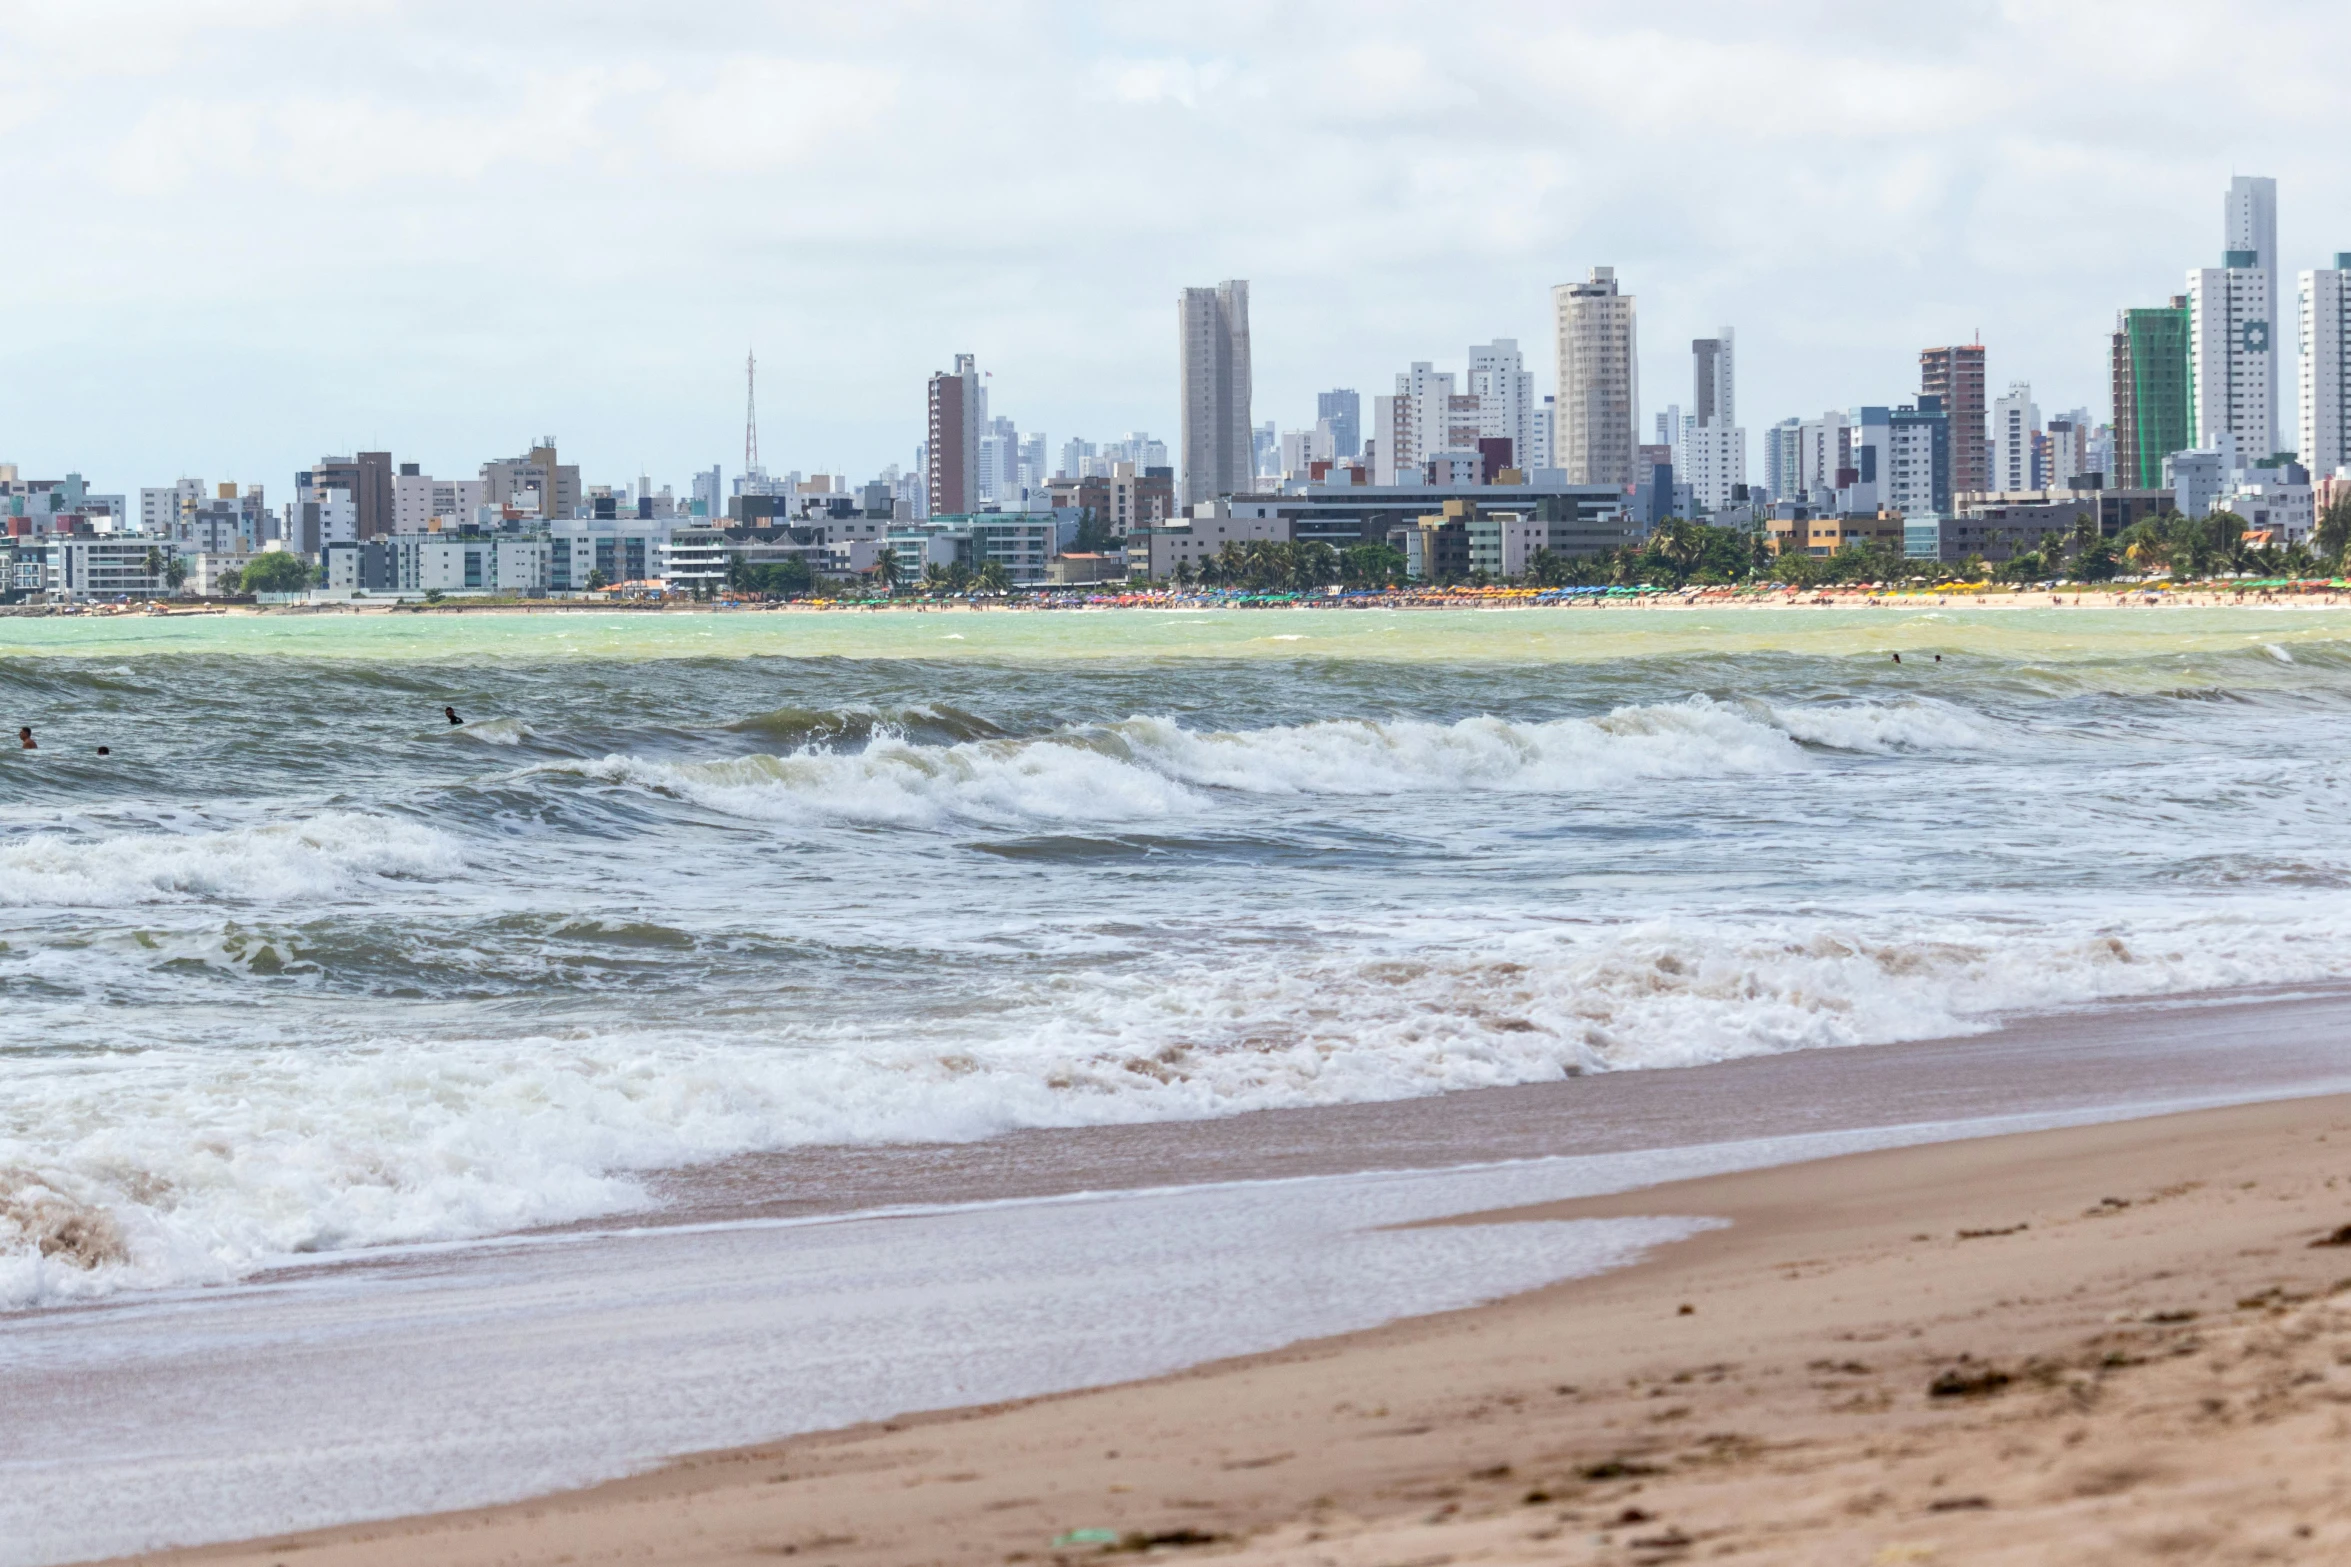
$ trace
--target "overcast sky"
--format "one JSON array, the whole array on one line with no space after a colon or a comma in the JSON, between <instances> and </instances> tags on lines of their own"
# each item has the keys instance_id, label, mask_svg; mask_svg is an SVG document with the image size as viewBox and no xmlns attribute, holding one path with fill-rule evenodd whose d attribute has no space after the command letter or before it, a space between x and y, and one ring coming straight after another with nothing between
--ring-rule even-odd
<instances>
[{"instance_id":1,"label":"overcast sky","mask_svg":"<svg viewBox=\"0 0 2351 1567\"><path fill-rule=\"evenodd\" d=\"M1983 335L1994 389L2028 378L2045 413L2081 404L2106 415L2105 338L2118 305L2158 303L2220 254L2222 193L2232 172L2277 176L2286 272L2351 251L2351 165L2342 156L2351 6L2314 3L1970 3L1413 4L1158 0L1139 4L754 3L750 0L0 0L0 460L125 490L186 475L271 485L325 452L381 447L449 476L553 433L594 483L742 465L743 352L758 349L766 466L869 476L921 439L924 377L967 350L992 372L992 409L1052 438L1175 432L1175 294L1183 284L1251 280L1258 420L1309 424L1318 388L1381 390L1414 358L1458 368L1468 343L1515 335L1548 387L1548 288L1607 262L1639 300L1643 415L1690 397L1689 338L1733 325L1752 466L1776 418L1914 394L1919 347Z\"/></svg>"}]
</instances>

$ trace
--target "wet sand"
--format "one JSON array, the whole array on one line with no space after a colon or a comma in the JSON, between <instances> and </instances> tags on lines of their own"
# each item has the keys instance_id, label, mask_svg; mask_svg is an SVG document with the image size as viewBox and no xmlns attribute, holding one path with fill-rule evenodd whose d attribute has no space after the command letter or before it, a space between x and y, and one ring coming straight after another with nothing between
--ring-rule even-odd
<instances>
[{"instance_id":1,"label":"wet sand","mask_svg":"<svg viewBox=\"0 0 2351 1567\"><path fill-rule=\"evenodd\" d=\"M1667 1562L1729 1555L1764 1562L2328 1561L2351 1552L2351 1370L2351 1247L2315 1246L2351 1218L2351 1099L2321 1098L1876 1152L1487 1216L1480 1223L1699 1213L1732 1221L1624 1271L1140 1384L906 1419L687 1460L650 1475L528 1504L138 1560L309 1564L808 1561L812 1563L1075 1562L1125 1554L1108 1546L1246 1563Z\"/></svg>"}]
</instances>

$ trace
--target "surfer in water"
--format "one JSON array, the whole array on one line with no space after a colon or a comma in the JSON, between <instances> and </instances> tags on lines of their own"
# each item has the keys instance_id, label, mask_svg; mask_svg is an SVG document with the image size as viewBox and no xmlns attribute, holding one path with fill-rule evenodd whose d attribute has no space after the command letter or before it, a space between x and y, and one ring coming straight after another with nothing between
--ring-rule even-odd
<instances>
[{"instance_id":1,"label":"surfer in water","mask_svg":"<svg viewBox=\"0 0 2351 1567\"><path fill-rule=\"evenodd\" d=\"M444 706L444 713L449 724L453 726L462 725L464 721L456 712L452 706Z\"/></svg>"}]
</instances>

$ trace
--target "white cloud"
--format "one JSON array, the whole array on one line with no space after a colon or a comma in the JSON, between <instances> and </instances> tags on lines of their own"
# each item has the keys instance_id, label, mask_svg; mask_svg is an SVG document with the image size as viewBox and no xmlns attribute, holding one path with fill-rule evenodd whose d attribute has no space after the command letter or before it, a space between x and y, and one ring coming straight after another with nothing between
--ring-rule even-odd
<instances>
[{"instance_id":1,"label":"white cloud","mask_svg":"<svg viewBox=\"0 0 2351 1567\"><path fill-rule=\"evenodd\" d=\"M1544 354L1548 285L1609 261L1640 296L1651 402L1682 395L1689 339L1728 321L1740 331L1747 420L1905 394L1922 344L1984 330L1996 380L2031 377L2045 407L2102 402L2104 334L2116 306L2159 299L2216 249L2221 189L2231 171L2277 174L2289 267L2351 246L2351 175L2334 155L2351 15L2295 0L2216 7L2091 0L1898 8L1836 0L1687 0L1670 19L1613 4L1499 0L1449 18L1404 0L1108 0L1100 5L601 0L0 0L0 51L21 89L0 100L0 179L41 237L1 255L0 459L80 469L123 487L186 471L276 478L327 448L380 444L454 471L551 427L597 472L683 472L737 445L743 341L773 366L762 447L794 465L864 472L907 455L919 432L923 376L958 350L981 353L999 410L1059 437L1173 426L1172 295L1184 282L1253 278L1259 417L1303 423L1318 386L1380 387L1396 367L1505 334Z\"/></svg>"}]
</instances>

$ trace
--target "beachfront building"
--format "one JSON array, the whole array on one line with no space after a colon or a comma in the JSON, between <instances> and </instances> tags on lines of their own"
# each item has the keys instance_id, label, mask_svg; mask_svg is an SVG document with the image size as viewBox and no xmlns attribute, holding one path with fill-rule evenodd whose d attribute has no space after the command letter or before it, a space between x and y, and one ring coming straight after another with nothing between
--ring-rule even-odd
<instances>
[{"instance_id":1,"label":"beachfront building","mask_svg":"<svg viewBox=\"0 0 2351 1567\"><path fill-rule=\"evenodd\" d=\"M2300 406L2298 458L2314 474L2331 475L2351 461L2351 253L2338 253L2333 268L2305 270L2298 277L2300 337Z\"/></svg>"},{"instance_id":2,"label":"beachfront building","mask_svg":"<svg viewBox=\"0 0 2351 1567\"><path fill-rule=\"evenodd\" d=\"M1571 483L1622 487L1634 483L1638 417L1638 383L1636 299L1620 292L1613 267L1594 266L1584 282L1554 286L1553 293L1558 380L1553 455Z\"/></svg>"},{"instance_id":3,"label":"beachfront building","mask_svg":"<svg viewBox=\"0 0 2351 1567\"><path fill-rule=\"evenodd\" d=\"M417 595L437 591L450 595L542 597L549 593L552 546L545 534L452 531L394 534L374 539L334 542L324 550L324 586L329 594L382 594Z\"/></svg>"},{"instance_id":4,"label":"beachfront building","mask_svg":"<svg viewBox=\"0 0 2351 1567\"><path fill-rule=\"evenodd\" d=\"M558 519L546 525L549 542L548 587L552 593L587 591L591 585L606 586L654 581L661 571L673 526L669 519L573 517Z\"/></svg>"},{"instance_id":5,"label":"beachfront building","mask_svg":"<svg viewBox=\"0 0 2351 1567\"><path fill-rule=\"evenodd\" d=\"M1469 517L1501 512L1522 513L1545 524L1545 548L1562 557L1585 557L1638 541L1647 530L1631 509L1626 489L1614 485L1568 485L1557 470L1542 470L1517 483L1483 483L1375 485L1321 482L1292 486L1280 495L1238 496L1196 508L1172 527L1192 532L1186 547L1193 555L1212 554L1228 539L1324 543L1341 550L1363 544L1387 542L1394 530L1446 511L1449 502L1466 503ZM1178 558L1170 544L1167 559Z\"/></svg>"},{"instance_id":6,"label":"beachfront building","mask_svg":"<svg viewBox=\"0 0 2351 1567\"><path fill-rule=\"evenodd\" d=\"M1220 496L1250 492L1256 464L1251 417L1252 373L1247 280L1227 280L1213 287L1185 288L1179 297L1179 356L1183 505L1188 506Z\"/></svg>"},{"instance_id":7,"label":"beachfront building","mask_svg":"<svg viewBox=\"0 0 2351 1567\"><path fill-rule=\"evenodd\" d=\"M179 551L170 540L138 533L54 532L14 537L9 589L12 596L42 595L51 603L152 599L173 593L168 572Z\"/></svg>"}]
</instances>

